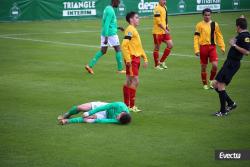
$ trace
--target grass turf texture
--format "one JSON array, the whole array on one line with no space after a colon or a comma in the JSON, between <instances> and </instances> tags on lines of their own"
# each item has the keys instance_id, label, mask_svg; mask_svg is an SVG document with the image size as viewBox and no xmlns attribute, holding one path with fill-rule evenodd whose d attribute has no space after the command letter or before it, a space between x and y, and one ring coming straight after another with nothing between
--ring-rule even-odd
<instances>
[{"instance_id":1,"label":"grass turf texture","mask_svg":"<svg viewBox=\"0 0 250 167\"><path fill-rule=\"evenodd\" d=\"M0 129L1 133L0 142L0 160L1 166L53 166L57 167L70 166L92 166L96 167L111 166L125 167L130 166L140 167L153 166L202 166L206 167L217 166L250 166L250 161L214 161L214 149L250 149L250 137L249 84L250 57L245 57L240 70L234 78L228 89L228 93L239 105L237 109L227 117L219 118L210 115L219 109L218 94L211 90L207 91L202 89L200 78L200 69L199 60L193 56L193 37L195 24L202 19L201 15L186 15L169 17L174 46L173 53L168 59L167 64L169 69L162 71L154 71L153 66L152 52L153 44L151 29L152 18L141 19L139 28L144 48L147 52L150 61L149 68L140 70L140 82L136 102L143 111L142 113L132 113L133 121L129 126L90 124L78 124L63 126L57 125L56 117L61 113L67 110L73 105L96 100L107 101L122 101L122 86L126 76L116 74L116 65L114 51L110 49L106 55L102 57L94 69L96 74L92 76L86 73L84 66L96 52L99 46L100 20L57 21L7 23L0 23L0 110L1 114ZM235 18L243 13L250 19L250 11L240 13L225 13L213 14L213 19L220 23L228 50L228 40L235 35ZM220 56L219 67L221 66L225 57L218 51ZM119 20L120 25L126 27L125 20ZM123 35L119 33L121 40Z\"/></svg>"}]
</instances>

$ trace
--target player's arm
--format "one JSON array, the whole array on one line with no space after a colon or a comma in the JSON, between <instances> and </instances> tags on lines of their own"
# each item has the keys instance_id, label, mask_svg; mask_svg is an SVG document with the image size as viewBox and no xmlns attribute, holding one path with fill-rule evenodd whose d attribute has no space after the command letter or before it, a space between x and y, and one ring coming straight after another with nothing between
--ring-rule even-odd
<instances>
[{"instance_id":1,"label":"player's arm","mask_svg":"<svg viewBox=\"0 0 250 167\"><path fill-rule=\"evenodd\" d=\"M122 47L122 51L124 59L127 65L128 62L128 64L131 63L131 59L130 55L131 55L129 48L129 43L132 38L132 32L131 32L128 30L126 30L125 33L124 39L123 39L121 47Z\"/></svg>"},{"instance_id":2,"label":"player's arm","mask_svg":"<svg viewBox=\"0 0 250 167\"><path fill-rule=\"evenodd\" d=\"M221 49L224 54L225 51L225 45L222 33L221 32L220 28L218 24L219 23L216 23L215 30L216 37L217 39L217 43L218 45Z\"/></svg>"},{"instance_id":3,"label":"player's arm","mask_svg":"<svg viewBox=\"0 0 250 167\"><path fill-rule=\"evenodd\" d=\"M144 50L143 51L142 57L144 61L144 65L143 65L145 69L148 65L148 59L146 54Z\"/></svg>"},{"instance_id":4,"label":"player's arm","mask_svg":"<svg viewBox=\"0 0 250 167\"><path fill-rule=\"evenodd\" d=\"M161 14L160 10L156 9L154 11L154 18L156 22L156 23L161 29L167 33L168 33L168 29L167 31L166 27L163 26L161 22L161 18L160 20L161 16Z\"/></svg>"},{"instance_id":5,"label":"player's arm","mask_svg":"<svg viewBox=\"0 0 250 167\"><path fill-rule=\"evenodd\" d=\"M84 118L84 122L89 123L104 123L102 124L109 123L118 123L120 122L116 119L94 119Z\"/></svg>"},{"instance_id":6,"label":"player's arm","mask_svg":"<svg viewBox=\"0 0 250 167\"><path fill-rule=\"evenodd\" d=\"M117 29L123 32L125 31L124 28L119 26L118 28L117 26Z\"/></svg>"},{"instance_id":7,"label":"player's arm","mask_svg":"<svg viewBox=\"0 0 250 167\"><path fill-rule=\"evenodd\" d=\"M116 119L95 119L94 123L103 123L104 124L109 123L113 123L117 124L120 122Z\"/></svg>"},{"instance_id":8,"label":"player's arm","mask_svg":"<svg viewBox=\"0 0 250 167\"><path fill-rule=\"evenodd\" d=\"M98 107L87 112L85 112L83 113L83 117L87 117L92 115L101 111L105 111L111 108L112 107L112 103L108 104Z\"/></svg>"},{"instance_id":9,"label":"player's arm","mask_svg":"<svg viewBox=\"0 0 250 167\"><path fill-rule=\"evenodd\" d=\"M103 43L107 44L108 38L108 34L109 26L112 20L112 11L108 10L107 9L106 15L106 19L104 25L103 29L104 27L104 32L105 42Z\"/></svg>"},{"instance_id":10,"label":"player's arm","mask_svg":"<svg viewBox=\"0 0 250 167\"><path fill-rule=\"evenodd\" d=\"M200 27L198 23L196 26L196 27L194 35L194 52L196 56L199 56L200 51L199 46L200 48L199 44L200 34Z\"/></svg>"},{"instance_id":11,"label":"player's arm","mask_svg":"<svg viewBox=\"0 0 250 167\"><path fill-rule=\"evenodd\" d=\"M242 42L242 46L238 46L236 43L236 39L234 38L232 38L229 42L231 46L236 47L234 48L243 54L246 55L246 56L250 54L250 39L247 37L243 39L244 41Z\"/></svg>"}]
</instances>

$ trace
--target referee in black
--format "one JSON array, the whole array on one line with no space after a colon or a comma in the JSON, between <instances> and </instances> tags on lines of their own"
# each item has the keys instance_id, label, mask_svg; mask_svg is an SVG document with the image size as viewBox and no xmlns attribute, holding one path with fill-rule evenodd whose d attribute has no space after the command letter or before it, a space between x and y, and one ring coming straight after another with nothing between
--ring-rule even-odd
<instances>
[{"instance_id":1,"label":"referee in black","mask_svg":"<svg viewBox=\"0 0 250 167\"><path fill-rule=\"evenodd\" d=\"M227 58L224 63L222 68L221 69L218 73L213 83L214 88L217 92L219 94L220 104L221 106L219 111L215 113L215 116L225 116L229 113L228 112L237 107L236 103L229 97L225 89L228 84L229 84L233 77L239 69L240 67L240 62L243 57L243 55L249 55L250 53L250 34L247 29L247 21L245 17L244 19L244 16L239 17L241 18L236 19L236 28L238 35L230 40L229 43L231 46L230 50L229 50ZM227 102L227 107L226 105Z\"/></svg>"}]
</instances>

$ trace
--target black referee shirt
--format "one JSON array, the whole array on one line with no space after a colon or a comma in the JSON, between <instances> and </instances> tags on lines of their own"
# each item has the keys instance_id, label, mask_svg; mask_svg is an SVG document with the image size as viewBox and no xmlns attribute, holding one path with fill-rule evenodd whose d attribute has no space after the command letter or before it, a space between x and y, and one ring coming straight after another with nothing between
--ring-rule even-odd
<instances>
[{"instance_id":1,"label":"black referee shirt","mask_svg":"<svg viewBox=\"0 0 250 167\"><path fill-rule=\"evenodd\" d=\"M250 51L250 33L246 31L247 32L242 32L237 35L239 36L236 36L236 45L249 51ZM228 54L227 58L230 59L234 60L238 60L240 61L242 59L243 55L242 53L238 51L235 47L232 46L229 51Z\"/></svg>"}]
</instances>

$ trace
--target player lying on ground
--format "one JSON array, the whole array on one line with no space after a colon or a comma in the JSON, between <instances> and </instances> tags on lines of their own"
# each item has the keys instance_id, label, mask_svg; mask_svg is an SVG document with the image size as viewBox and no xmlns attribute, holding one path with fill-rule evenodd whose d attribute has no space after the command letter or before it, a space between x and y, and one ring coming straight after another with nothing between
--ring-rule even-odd
<instances>
[{"instance_id":1,"label":"player lying on ground","mask_svg":"<svg viewBox=\"0 0 250 167\"><path fill-rule=\"evenodd\" d=\"M126 15L126 20L130 25L126 28L125 32L125 36L122 43L122 49L123 55L126 65L126 82L123 88L124 101L126 105L130 108L130 110L134 112L138 112L141 111L135 105L136 90L139 84L139 76L140 58L143 57L144 61L144 67L146 68L148 64L148 60L144 50L143 49L141 41L140 36L136 28L139 24L139 17L137 13L135 12L131 12Z\"/></svg>"},{"instance_id":2,"label":"player lying on ground","mask_svg":"<svg viewBox=\"0 0 250 167\"><path fill-rule=\"evenodd\" d=\"M69 111L62 115L58 116L59 123L63 125L73 123L108 123L123 124L127 124L131 122L131 117L127 105L122 102L115 102L111 103L101 102L89 102L91 103L87 103L76 106L73 106ZM83 113L82 117L72 118L70 118L71 116L80 113L78 112L83 112Z\"/></svg>"},{"instance_id":3,"label":"player lying on ground","mask_svg":"<svg viewBox=\"0 0 250 167\"><path fill-rule=\"evenodd\" d=\"M231 47L228 53L228 56L221 69L218 73L213 84L213 85L215 89L219 95L220 102L221 108L220 106L220 111L215 113L216 116L223 116L228 114L228 112L237 107L236 103L230 98L225 89L227 84L229 84L233 77L239 69L240 67L240 62L243 57L243 55L249 55L250 53L250 34L247 29L247 21L243 16L237 19L236 20L236 29L238 33L238 34L235 38L231 39L229 43L230 43ZM226 105L226 101L227 103L227 108Z\"/></svg>"},{"instance_id":4,"label":"player lying on ground","mask_svg":"<svg viewBox=\"0 0 250 167\"><path fill-rule=\"evenodd\" d=\"M120 44L119 39L117 34L117 30L118 28L123 31L124 31L124 29L120 27L117 27L117 21L114 9L118 7L120 3L120 0L111 0L111 5L108 6L104 9L102 21L101 43L101 50L97 52L91 60L88 65L85 66L85 68L90 74L94 74L93 68L94 66L101 57L106 54L108 47L109 46L114 47L114 48L116 52L116 58L118 71L117 72L122 74L126 72L123 69L123 65L122 56L120 48Z\"/></svg>"}]
</instances>

